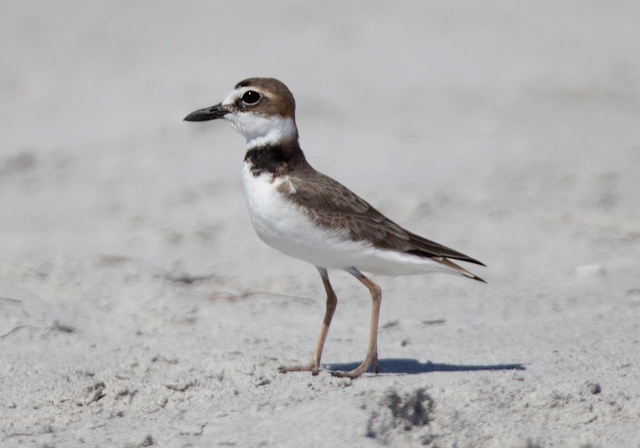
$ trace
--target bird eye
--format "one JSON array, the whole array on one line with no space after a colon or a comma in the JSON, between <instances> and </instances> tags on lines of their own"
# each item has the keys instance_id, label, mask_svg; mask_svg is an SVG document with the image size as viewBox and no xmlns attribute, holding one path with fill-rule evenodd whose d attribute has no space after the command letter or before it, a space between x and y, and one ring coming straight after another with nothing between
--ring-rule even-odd
<instances>
[{"instance_id":1,"label":"bird eye","mask_svg":"<svg viewBox=\"0 0 640 448\"><path fill-rule=\"evenodd\" d=\"M258 102L261 98L260 94L254 91L248 90L242 97L243 102L247 104L254 104Z\"/></svg>"}]
</instances>

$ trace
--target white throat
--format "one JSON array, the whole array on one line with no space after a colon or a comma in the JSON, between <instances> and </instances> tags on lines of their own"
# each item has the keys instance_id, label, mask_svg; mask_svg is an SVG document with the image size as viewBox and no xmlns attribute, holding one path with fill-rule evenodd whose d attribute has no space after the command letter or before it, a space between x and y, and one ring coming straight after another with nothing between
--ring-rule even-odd
<instances>
[{"instance_id":1,"label":"white throat","mask_svg":"<svg viewBox=\"0 0 640 448\"><path fill-rule=\"evenodd\" d=\"M287 118L279 116L273 116L267 117L245 112L227 114L224 118L229 121L232 127L243 135L246 139L247 149L268 145L290 140L297 137L297 128L295 122L292 118Z\"/></svg>"}]
</instances>

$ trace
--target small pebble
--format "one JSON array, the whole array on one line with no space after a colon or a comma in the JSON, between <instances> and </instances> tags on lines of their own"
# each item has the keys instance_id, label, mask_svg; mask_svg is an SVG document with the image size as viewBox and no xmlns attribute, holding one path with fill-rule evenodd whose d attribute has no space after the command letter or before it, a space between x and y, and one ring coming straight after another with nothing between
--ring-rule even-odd
<instances>
[{"instance_id":1,"label":"small pebble","mask_svg":"<svg viewBox=\"0 0 640 448\"><path fill-rule=\"evenodd\" d=\"M595 264L590 265L585 265L579 266L574 269L573 274L574 275L579 278L600 277L605 275L605 270L603 266Z\"/></svg>"}]
</instances>

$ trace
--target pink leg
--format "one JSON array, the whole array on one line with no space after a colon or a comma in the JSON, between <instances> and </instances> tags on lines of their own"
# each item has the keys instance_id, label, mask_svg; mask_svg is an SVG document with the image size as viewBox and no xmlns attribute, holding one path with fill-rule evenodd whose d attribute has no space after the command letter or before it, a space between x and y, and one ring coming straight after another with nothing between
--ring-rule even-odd
<instances>
[{"instance_id":1,"label":"pink leg","mask_svg":"<svg viewBox=\"0 0 640 448\"><path fill-rule=\"evenodd\" d=\"M322 353L333 315L337 306L337 298L329 280L328 271L324 268L316 266L321 276L327 295L326 310L319 338L316 345L311 361L308 365L304 365L288 367L280 367L279 371L283 373L294 371L311 371L313 375L318 375Z\"/></svg>"},{"instance_id":2,"label":"pink leg","mask_svg":"<svg viewBox=\"0 0 640 448\"><path fill-rule=\"evenodd\" d=\"M379 365L377 349L377 338L379 317L381 302L381 287L363 275L360 271L355 268L350 268L346 271L353 275L365 285L369 290L371 294L373 302L370 329L370 334L368 350L366 358L360 366L349 372L332 372L332 376L355 378L360 376L367 371L372 362L375 368L375 373L379 372Z\"/></svg>"}]
</instances>

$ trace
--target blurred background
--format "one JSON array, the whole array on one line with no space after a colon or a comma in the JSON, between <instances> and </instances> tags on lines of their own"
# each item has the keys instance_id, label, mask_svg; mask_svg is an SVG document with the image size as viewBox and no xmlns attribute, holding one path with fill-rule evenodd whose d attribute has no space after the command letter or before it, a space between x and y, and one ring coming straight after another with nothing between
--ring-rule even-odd
<instances>
[{"instance_id":1,"label":"blurred background","mask_svg":"<svg viewBox=\"0 0 640 448\"><path fill-rule=\"evenodd\" d=\"M418 446L542 447L639 446L640 229L640 4L637 0L441 1L246 1L0 0L0 423L0 442L34 446L211 446L218 444L245 446ZM448 276L376 278L385 292L379 341L383 372L400 361L414 370L344 384L328 376L278 375L277 367L306 361L324 310L324 290L315 268L264 246L253 232L245 208L241 179L245 141L224 122L183 123L186 114L221 101L239 80L256 76L278 77L295 94L302 147L312 165L354 190L400 225L488 264L470 268L489 285ZM347 273L331 272L340 301L323 359L339 367L361 361L368 332L370 297ZM386 390L390 387L429 393L424 427L408 432ZM398 433L373 439L376 425ZM418 409L412 397L402 409Z\"/></svg>"},{"instance_id":2,"label":"blurred background","mask_svg":"<svg viewBox=\"0 0 640 448\"><path fill-rule=\"evenodd\" d=\"M210 222L238 206L244 141L222 122L199 126L180 121L188 112L221 101L238 80L254 76L277 77L286 83L296 96L302 145L311 163L361 194L378 194L383 198L396 191L442 191L464 179L507 176L517 178L563 167L614 165L618 167L638 166L640 138L640 3L631 1L540 1L536 2L476 1L418 2L399 5L380 1L322 2L260 1L66 1L3 2L0 23L2 64L0 70L0 199L1 257L19 254L76 255L110 252L163 258L190 234L215 234L218 229ZM232 197L215 199L216 210L203 211L220 184ZM201 226L190 227L189 219L201 211ZM190 199L203 207L179 208Z\"/></svg>"}]
</instances>

